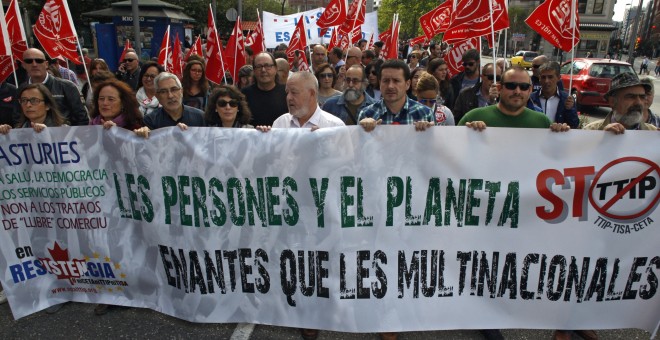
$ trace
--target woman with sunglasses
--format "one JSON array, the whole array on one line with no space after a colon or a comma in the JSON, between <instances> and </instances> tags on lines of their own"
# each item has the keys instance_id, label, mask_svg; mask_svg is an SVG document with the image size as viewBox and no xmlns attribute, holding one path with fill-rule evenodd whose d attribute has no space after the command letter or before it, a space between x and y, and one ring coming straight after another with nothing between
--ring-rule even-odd
<instances>
[{"instance_id":1,"label":"woman with sunglasses","mask_svg":"<svg viewBox=\"0 0 660 340\"><path fill-rule=\"evenodd\" d=\"M421 53L418 51L412 51L409 57L409 61L408 65L411 71L419 67L420 66L419 62L421 59Z\"/></svg>"},{"instance_id":2,"label":"woman with sunglasses","mask_svg":"<svg viewBox=\"0 0 660 340\"><path fill-rule=\"evenodd\" d=\"M340 95L343 93L334 89L335 84L337 79L336 73L334 69L331 65L327 63L323 63L318 66L315 75L318 81L319 85L319 91L317 96L317 100L320 107L322 107L329 98Z\"/></svg>"},{"instance_id":3,"label":"woman with sunglasses","mask_svg":"<svg viewBox=\"0 0 660 340\"><path fill-rule=\"evenodd\" d=\"M48 127L53 127L66 126L68 123L61 114L53 97L49 90L42 83L33 83L21 87L18 92L18 101L20 105L19 111L20 115L19 121L15 128L33 128L35 132L39 133ZM7 134L12 128L9 124L4 124L0 126L0 134Z\"/></svg>"},{"instance_id":4,"label":"woman with sunglasses","mask_svg":"<svg viewBox=\"0 0 660 340\"><path fill-rule=\"evenodd\" d=\"M440 97L439 86L436 77L425 71L419 72L420 76L415 86L418 102L432 109L435 115L435 124L443 126L454 126L455 122L454 117L450 109L449 109L436 99Z\"/></svg>"},{"instance_id":5,"label":"woman with sunglasses","mask_svg":"<svg viewBox=\"0 0 660 340\"><path fill-rule=\"evenodd\" d=\"M154 80L157 75L164 72L164 68L156 62L151 61L144 64L139 75L140 85L136 94L136 98L140 107L138 108L143 115L146 115L157 109L160 105L156 96L156 92Z\"/></svg>"},{"instance_id":6,"label":"woman with sunglasses","mask_svg":"<svg viewBox=\"0 0 660 340\"><path fill-rule=\"evenodd\" d=\"M254 128L249 124L251 117L251 113L244 95L234 86L226 85L221 85L215 89L210 95L204 116L206 126L213 127L238 128Z\"/></svg>"},{"instance_id":7,"label":"woman with sunglasses","mask_svg":"<svg viewBox=\"0 0 660 340\"><path fill-rule=\"evenodd\" d=\"M205 67L204 63L198 60L190 60L186 65L183 71L182 87L183 89L183 103L184 105L200 109L206 108L206 104L209 93L209 84L205 75Z\"/></svg>"},{"instance_id":8,"label":"woman with sunglasses","mask_svg":"<svg viewBox=\"0 0 660 340\"><path fill-rule=\"evenodd\" d=\"M380 66L383 62L382 58L373 61L366 66L365 71L367 75L367 80L368 84L366 89L366 93L376 101L380 100L381 96L378 80L378 73L380 70Z\"/></svg>"}]
</instances>

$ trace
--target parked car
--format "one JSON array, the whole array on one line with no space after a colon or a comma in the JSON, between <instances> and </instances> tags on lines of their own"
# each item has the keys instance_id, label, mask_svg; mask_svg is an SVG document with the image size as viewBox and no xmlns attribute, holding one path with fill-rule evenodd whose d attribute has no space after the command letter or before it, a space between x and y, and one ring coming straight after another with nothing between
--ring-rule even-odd
<instances>
[{"instance_id":1,"label":"parked car","mask_svg":"<svg viewBox=\"0 0 660 340\"><path fill-rule=\"evenodd\" d=\"M570 93L576 96L578 107L602 106L609 107L608 101L604 98L604 94L609 90L612 78L616 75L622 73L635 73L634 69L629 63L612 59L590 58L577 58L561 65L560 76L564 89L570 89ZM571 67L573 71L573 81L569 88Z\"/></svg>"},{"instance_id":2,"label":"parked car","mask_svg":"<svg viewBox=\"0 0 660 340\"><path fill-rule=\"evenodd\" d=\"M511 65L517 65L524 68L529 69L532 67L532 60L539 55L538 54L537 52L529 51L518 51L511 59Z\"/></svg>"}]
</instances>

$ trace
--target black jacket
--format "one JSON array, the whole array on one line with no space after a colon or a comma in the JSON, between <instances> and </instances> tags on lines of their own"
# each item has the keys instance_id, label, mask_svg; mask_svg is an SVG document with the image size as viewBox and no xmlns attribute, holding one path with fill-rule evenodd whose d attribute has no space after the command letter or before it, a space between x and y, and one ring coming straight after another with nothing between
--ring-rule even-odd
<instances>
[{"instance_id":1,"label":"black jacket","mask_svg":"<svg viewBox=\"0 0 660 340\"><path fill-rule=\"evenodd\" d=\"M72 81L65 80L49 75L46 83L44 84L50 91L58 105L61 114L68 122L69 126L83 126L89 124L89 119L88 112L84 104L80 93L76 85L71 82Z\"/></svg>"}]
</instances>

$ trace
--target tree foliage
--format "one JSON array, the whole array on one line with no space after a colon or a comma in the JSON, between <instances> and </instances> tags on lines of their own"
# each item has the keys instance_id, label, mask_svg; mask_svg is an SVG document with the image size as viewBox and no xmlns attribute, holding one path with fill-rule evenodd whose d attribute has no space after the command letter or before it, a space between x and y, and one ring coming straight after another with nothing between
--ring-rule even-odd
<instances>
[{"instance_id":1,"label":"tree foliage","mask_svg":"<svg viewBox=\"0 0 660 340\"><path fill-rule=\"evenodd\" d=\"M399 37L402 39L414 38L423 34L419 21L420 16L428 12L443 2L422 1L400 0L383 0L380 5L378 11L378 21L379 31L381 32L387 29L391 23L395 13L399 13L400 29Z\"/></svg>"}]
</instances>

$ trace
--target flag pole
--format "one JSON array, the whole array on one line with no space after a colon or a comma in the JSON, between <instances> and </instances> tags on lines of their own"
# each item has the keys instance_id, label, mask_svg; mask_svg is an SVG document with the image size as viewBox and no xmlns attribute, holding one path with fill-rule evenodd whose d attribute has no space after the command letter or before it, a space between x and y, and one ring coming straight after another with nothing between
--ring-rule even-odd
<instances>
[{"instance_id":1,"label":"flag pole","mask_svg":"<svg viewBox=\"0 0 660 340\"><path fill-rule=\"evenodd\" d=\"M166 39L165 54L164 68L166 72L170 72L168 70L168 52L170 41L170 25L167 26L167 27L165 39Z\"/></svg>"},{"instance_id":2,"label":"flag pole","mask_svg":"<svg viewBox=\"0 0 660 340\"><path fill-rule=\"evenodd\" d=\"M262 34L261 45L262 51L266 51L265 40L263 29L263 23L261 20L259 10L257 7L257 11L258 21L261 27L261 36Z\"/></svg>"},{"instance_id":3,"label":"flag pole","mask_svg":"<svg viewBox=\"0 0 660 340\"><path fill-rule=\"evenodd\" d=\"M576 21L575 19L577 14L575 11L575 0L571 0L571 23L573 27L572 32L572 51L570 73L569 84L568 93L571 94L572 85L573 77L573 64L575 57L575 37Z\"/></svg>"},{"instance_id":4,"label":"flag pole","mask_svg":"<svg viewBox=\"0 0 660 340\"><path fill-rule=\"evenodd\" d=\"M493 19L493 0L488 0L489 2L489 13L491 32L491 41L493 45L492 53L493 55L493 75L494 79L496 79L497 73L497 69L496 65L497 59L496 55L495 36L494 26Z\"/></svg>"},{"instance_id":5,"label":"flag pole","mask_svg":"<svg viewBox=\"0 0 660 340\"><path fill-rule=\"evenodd\" d=\"M237 57L239 40L238 42L238 36L239 30L242 34L241 28L242 29L240 20L240 16L238 16L237 21L235 25L235 32L234 61L232 67L232 71L231 73L233 82L235 82L234 78L236 73Z\"/></svg>"}]
</instances>

